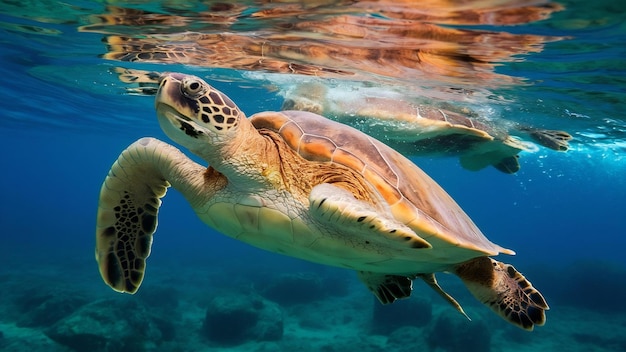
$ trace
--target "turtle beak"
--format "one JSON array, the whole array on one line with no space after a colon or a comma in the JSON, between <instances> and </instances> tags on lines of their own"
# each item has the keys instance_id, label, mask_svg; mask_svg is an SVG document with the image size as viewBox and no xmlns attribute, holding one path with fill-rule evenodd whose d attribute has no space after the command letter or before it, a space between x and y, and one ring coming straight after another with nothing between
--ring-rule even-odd
<instances>
[{"instance_id":1,"label":"turtle beak","mask_svg":"<svg viewBox=\"0 0 626 352\"><path fill-rule=\"evenodd\" d=\"M180 142L178 139L178 134L181 131L189 137L196 139L202 134L194 125L191 119L181 114L169 105L161 103L157 103L157 114L159 123L163 131L172 139ZM176 134L171 132L176 131Z\"/></svg>"},{"instance_id":2,"label":"turtle beak","mask_svg":"<svg viewBox=\"0 0 626 352\"><path fill-rule=\"evenodd\" d=\"M159 78L160 84L155 100L155 106L159 123L162 129L168 136L179 143L184 144L186 143L184 138L189 138L198 139L202 134L202 132L189 116L193 114L194 107L190 105L194 102L185 98L181 92L181 80L186 76L178 73L164 73Z\"/></svg>"},{"instance_id":3,"label":"turtle beak","mask_svg":"<svg viewBox=\"0 0 626 352\"><path fill-rule=\"evenodd\" d=\"M157 109L163 100L167 101L169 103L166 105L171 105L172 97L178 95L178 90L180 86L181 76L180 74L166 72L161 74L158 79L159 83L159 87L155 99L155 105ZM168 84L169 81L172 84Z\"/></svg>"}]
</instances>

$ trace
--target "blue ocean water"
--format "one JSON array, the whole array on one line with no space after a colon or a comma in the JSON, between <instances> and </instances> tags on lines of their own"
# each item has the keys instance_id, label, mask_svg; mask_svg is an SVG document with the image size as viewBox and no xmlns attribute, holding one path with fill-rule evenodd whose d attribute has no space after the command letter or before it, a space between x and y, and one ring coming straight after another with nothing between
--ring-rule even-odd
<instances>
[{"instance_id":1,"label":"blue ocean water","mask_svg":"<svg viewBox=\"0 0 626 352\"><path fill-rule=\"evenodd\" d=\"M508 175L491 168L475 171L464 170L456 157L412 156L412 160L442 185L492 241L516 251L517 256L499 259L513 264L543 293L550 305L546 325L530 333L518 332L473 299L456 279L440 273L441 285L462 303L473 320L467 323L427 287L416 283L411 303L427 302L432 308L432 319L424 324L413 321L398 325L402 312L380 313L368 290L347 270L320 266L255 249L214 232L203 224L178 192L170 190L164 200L142 291L137 296L115 294L101 281L94 257L94 231L99 189L113 161L124 148L140 137L151 136L168 141L156 122L152 96L132 95L113 71L117 67L154 71L181 71L215 79L214 85L232 98L248 116L258 111L281 109L282 99L268 83L274 76L256 80L244 70L163 62L122 62L105 58L107 28L78 29L95 23L93 15L112 12L111 5L101 1L34 1L24 2L0 1L0 131L3 161L0 186L0 350L14 351L123 350L243 350L247 351L288 350L458 350L461 345L473 350L552 351L562 347L572 351L626 351L624 303L626 296L626 179L626 45L625 4L608 1L582 2L560 1L562 8L545 19L517 25L441 24L448 27L560 38L541 43L541 48L499 63L493 70L504 77L523 77L523 83L488 88L493 97L478 101L485 110L494 109L511 121L567 131L574 137L566 153L540 148L520 153L521 170ZM282 318L280 338L254 338L246 342L216 342L205 336L206 313L216 297L236 297L239 293L278 303ZM127 4L129 8L165 13L159 1ZM463 336L480 336L476 345L443 343L448 340L463 340ZM69 341L61 330L71 324L84 327ZM183 17L206 6L199 3L175 13ZM255 18L227 31L248 30ZM199 22L197 18L176 31L193 30ZM128 34L132 25L121 24L113 30ZM272 288L284 284L273 297ZM418 311L430 317L429 308Z\"/></svg>"}]
</instances>

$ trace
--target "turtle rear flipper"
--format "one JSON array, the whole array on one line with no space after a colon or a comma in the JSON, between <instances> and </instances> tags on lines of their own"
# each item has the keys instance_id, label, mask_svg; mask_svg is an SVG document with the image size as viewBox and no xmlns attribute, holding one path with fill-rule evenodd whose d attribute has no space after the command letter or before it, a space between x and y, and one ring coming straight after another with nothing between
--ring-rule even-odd
<instances>
[{"instance_id":1,"label":"turtle rear flipper","mask_svg":"<svg viewBox=\"0 0 626 352\"><path fill-rule=\"evenodd\" d=\"M498 170L504 173L511 174L513 174L519 171L520 167L519 160L518 161L519 157L518 155L508 157L504 158L499 162L492 165Z\"/></svg>"},{"instance_id":2,"label":"turtle rear flipper","mask_svg":"<svg viewBox=\"0 0 626 352\"><path fill-rule=\"evenodd\" d=\"M463 281L471 292L479 301L488 306L504 319L515 325L526 330L533 330L535 324L539 326L545 324L545 312L549 307L540 292L536 290L528 280L511 265L499 262L487 257L479 257L457 265L455 272Z\"/></svg>"},{"instance_id":3,"label":"turtle rear flipper","mask_svg":"<svg viewBox=\"0 0 626 352\"><path fill-rule=\"evenodd\" d=\"M572 139L572 136L568 133L564 131L553 130L535 129L528 129L527 131L532 138L538 143L543 146L557 151L567 151L569 147L568 141Z\"/></svg>"},{"instance_id":4,"label":"turtle rear flipper","mask_svg":"<svg viewBox=\"0 0 626 352\"><path fill-rule=\"evenodd\" d=\"M468 170L473 171L480 170L490 165L502 172L508 174L513 174L520 170L519 155L508 156L502 157L501 155L479 154L466 154L468 155L463 155L459 158L462 167Z\"/></svg>"},{"instance_id":5,"label":"turtle rear flipper","mask_svg":"<svg viewBox=\"0 0 626 352\"><path fill-rule=\"evenodd\" d=\"M485 142L464 153L460 157L460 162L462 167L468 170L473 171L479 170L491 165L500 171L508 174L512 174L519 171L520 167L518 155L520 151L532 150L533 145L514 136L507 136L502 139L495 139L489 142Z\"/></svg>"}]
</instances>

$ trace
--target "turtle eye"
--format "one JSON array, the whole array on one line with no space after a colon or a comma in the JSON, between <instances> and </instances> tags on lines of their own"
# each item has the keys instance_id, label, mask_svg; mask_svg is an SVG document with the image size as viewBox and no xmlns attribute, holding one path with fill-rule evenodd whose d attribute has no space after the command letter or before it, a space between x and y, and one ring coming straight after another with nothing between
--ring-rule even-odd
<instances>
[{"instance_id":1,"label":"turtle eye","mask_svg":"<svg viewBox=\"0 0 626 352\"><path fill-rule=\"evenodd\" d=\"M194 78L187 78L183 80L181 87L182 93L186 96L193 99L197 98L205 93L206 93L207 89L204 83L198 79Z\"/></svg>"}]
</instances>

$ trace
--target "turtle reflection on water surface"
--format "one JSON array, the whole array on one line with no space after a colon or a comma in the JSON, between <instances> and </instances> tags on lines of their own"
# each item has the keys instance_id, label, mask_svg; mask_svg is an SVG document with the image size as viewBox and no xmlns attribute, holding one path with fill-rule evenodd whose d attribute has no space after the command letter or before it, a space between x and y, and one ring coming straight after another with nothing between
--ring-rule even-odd
<instances>
[{"instance_id":1,"label":"turtle reflection on water surface","mask_svg":"<svg viewBox=\"0 0 626 352\"><path fill-rule=\"evenodd\" d=\"M519 153L523 151L534 151L537 147L529 139L544 147L561 152L567 151L572 136L564 131L544 129L498 119L489 121L470 109L450 104L438 104L431 100L418 101L407 97L385 86L340 85L335 87L324 80L296 80L296 84L281 84L278 94L285 98L281 109L309 111L354 127L382 141L404 155L421 157L458 156L464 169L475 171L491 166L504 173L512 174L520 170ZM115 71L121 81L128 84L127 91L134 94L154 95L158 88L158 72L116 68Z\"/></svg>"}]
</instances>

